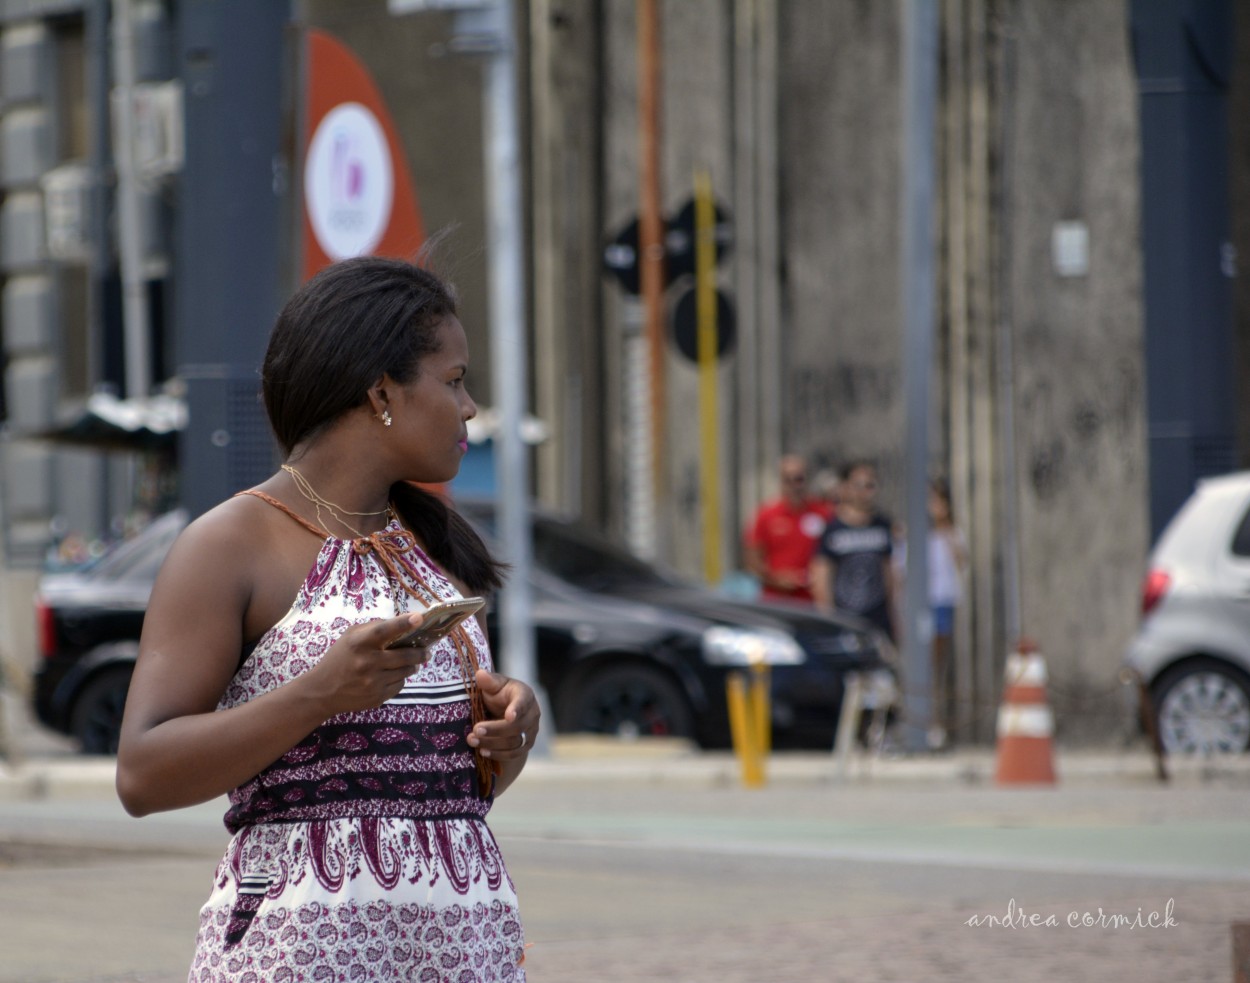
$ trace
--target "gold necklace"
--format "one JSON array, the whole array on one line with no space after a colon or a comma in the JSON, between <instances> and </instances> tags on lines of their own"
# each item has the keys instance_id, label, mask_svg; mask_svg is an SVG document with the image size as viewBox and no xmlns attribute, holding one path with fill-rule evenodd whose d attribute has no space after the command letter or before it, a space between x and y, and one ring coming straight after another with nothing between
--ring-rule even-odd
<instances>
[{"instance_id":1,"label":"gold necklace","mask_svg":"<svg viewBox=\"0 0 1250 983\"><path fill-rule=\"evenodd\" d=\"M338 523L355 534L357 538L367 538L365 534L344 519L343 515L366 517L373 516L384 516L393 517L393 511L389 503L385 509L371 512L360 512L349 510L325 499L318 494L306 477L293 466L282 464L281 469L291 475L297 488L304 497L314 505L318 523L324 527L320 509L325 508Z\"/></svg>"}]
</instances>

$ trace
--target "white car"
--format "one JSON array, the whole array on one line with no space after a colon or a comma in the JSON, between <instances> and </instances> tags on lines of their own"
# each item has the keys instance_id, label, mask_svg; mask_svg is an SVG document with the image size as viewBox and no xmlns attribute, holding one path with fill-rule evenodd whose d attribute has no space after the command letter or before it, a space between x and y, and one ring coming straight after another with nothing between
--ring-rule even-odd
<instances>
[{"instance_id":1,"label":"white car","mask_svg":"<svg viewBox=\"0 0 1250 983\"><path fill-rule=\"evenodd\" d=\"M1165 529L1152 552L1142 591L1143 621L1124 658L1128 668L1146 684L1164 749L1170 753L1201 754L1245 752L1250 746L1250 470L1200 481L1194 492Z\"/></svg>"}]
</instances>

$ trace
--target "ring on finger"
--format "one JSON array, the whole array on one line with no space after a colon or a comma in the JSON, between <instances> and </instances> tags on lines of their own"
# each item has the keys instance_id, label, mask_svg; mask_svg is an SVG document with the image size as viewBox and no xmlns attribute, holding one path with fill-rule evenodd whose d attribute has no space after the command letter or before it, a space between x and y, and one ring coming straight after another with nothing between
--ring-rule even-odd
<instances>
[{"instance_id":1,"label":"ring on finger","mask_svg":"<svg viewBox=\"0 0 1250 983\"><path fill-rule=\"evenodd\" d=\"M518 750L525 748L527 739L525 731L520 731L520 743L518 747Z\"/></svg>"}]
</instances>

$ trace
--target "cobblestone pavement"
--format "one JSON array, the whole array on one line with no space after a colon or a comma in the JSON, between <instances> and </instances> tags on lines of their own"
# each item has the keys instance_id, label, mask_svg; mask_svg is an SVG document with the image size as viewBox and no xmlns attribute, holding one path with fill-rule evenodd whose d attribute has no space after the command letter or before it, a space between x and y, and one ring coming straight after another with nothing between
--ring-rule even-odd
<instances>
[{"instance_id":1,"label":"cobblestone pavement","mask_svg":"<svg viewBox=\"0 0 1250 983\"><path fill-rule=\"evenodd\" d=\"M1088 981L1128 978L1134 983L1232 980L1231 922L1250 919L1250 824L1242 818L1248 795L1239 787L1174 790L1086 788L1057 793L907 789L766 791L757 799L730 791L710 803L694 789L634 802L634 822L623 815L632 792L581 790L583 831L554 820L566 800L548 789L544 811L514 818L504 802L495 825L526 911L532 981L554 982L660 980L676 983L755 983L759 981ZM707 821L705 840L677 835L674 824L699 816ZM637 819L663 804L668 818ZM777 842L778 829L793 834Z\"/></svg>"},{"instance_id":2,"label":"cobblestone pavement","mask_svg":"<svg viewBox=\"0 0 1250 983\"><path fill-rule=\"evenodd\" d=\"M527 966L532 983L835 981L992 981L1127 980L1133 983L1232 980L1231 922L1250 919L1250 762L1177 763L1170 784L1158 784L1145 754L1061 754L1057 787L1003 790L986 781L993 759L983 751L937 759L859 762L842 778L826 756L777 756L765 789L742 789L732 758L682 751L593 747L538 761L498 803L491 820L518 889L530 947ZM223 841L220 802L137 821L123 815L112 792L110 762L37 755L19 771L0 772L0 983L171 983L185 979L198 912Z\"/></svg>"},{"instance_id":3,"label":"cobblestone pavement","mask_svg":"<svg viewBox=\"0 0 1250 983\"><path fill-rule=\"evenodd\" d=\"M1087 910L1085 900L1033 909L1042 918L1052 913L1063 927L1018 929L965 926L966 919L985 912L978 908L932 904L876 914L849 915L838 918L752 924L744 920L695 932L650 933L644 936L559 940L534 945L530 955L531 980L558 983L592 980L670 981L674 983L808 983L844 980L911 983L965 983L969 981L1011 981L1015 983L1130 980L1134 983L1194 983L1232 980L1229 920L1247 915L1245 889L1222 888L1187 892L1179 899L1180 925L1172 929L1142 930L1065 927L1069 912ZM1136 903L1127 912L1136 915Z\"/></svg>"}]
</instances>

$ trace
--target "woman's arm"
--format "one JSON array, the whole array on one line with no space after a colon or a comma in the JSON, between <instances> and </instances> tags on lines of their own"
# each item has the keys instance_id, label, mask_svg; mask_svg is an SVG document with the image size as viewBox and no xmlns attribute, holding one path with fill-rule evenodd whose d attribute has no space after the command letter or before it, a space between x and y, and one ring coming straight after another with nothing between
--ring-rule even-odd
<instances>
[{"instance_id":1,"label":"woman's arm","mask_svg":"<svg viewBox=\"0 0 1250 983\"><path fill-rule=\"evenodd\" d=\"M744 547L744 565L749 573L755 576L764 586L775 586L770 583L771 573L767 565L762 547L753 543L747 543Z\"/></svg>"},{"instance_id":2,"label":"woman's arm","mask_svg":"<svg viewBox=\"0 0 1250 983\"><path fill-rule=\"evenodd\" d=\"M965 572L969 563L969 555L967 545L961 530L957 527L951 525L944 533L952 553L957 570L961 574Z\"/></svg>"},{"instance_id":3,"label":"woman's arm","mask_svg":"<svg viewBox=\"0 0 1250 983\"><path fill-rule=\"evenodd\" d=\"M891 552L882 556L883 579L886 596L888 617L891 625L893 638L897 641L901 642L899 607L900 582L896 572Z\"/></svg>"},{"instance_id":4,"label":"woman's arm","mask_svg":"<svg viewBox=\"0 0 1250 983\"><path fill-rule=\"evenodd\" d=\"M834 584L835 570L835 563L825 554L818 552L813 556L810 566L810 572L811 590L816 607L823 611L832 612L835 607Z\"/></svg>"},{"instance_id":5,"label":"woman's arm","mask_svg":"<svg viewBox=\"0 0 1250 983\"><path fill-rule=\"evenodd\" d=\"M159 574L148 607L121 731L116 780L120 800L131 815L142 815L210 800L249 780L334 714L377 706L399 691L407 675L428 656L425 649L384 650L383 645L420 617L406 616L353 627L334 643L314 668L250 702L216 713L217 704L238 667L250 601L264 586L266 546L260 526L242 519L238 508L220 507L193 523L177 540Z\"/></svg>"}]
</instances>

